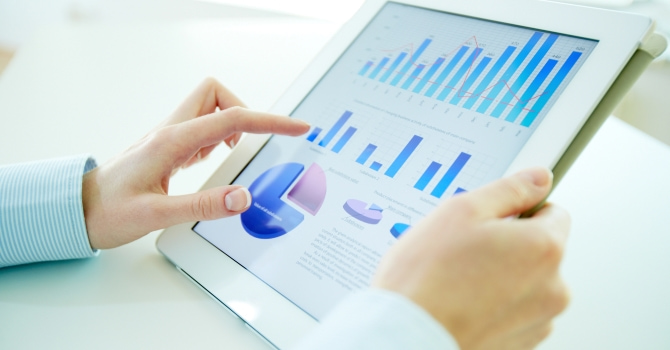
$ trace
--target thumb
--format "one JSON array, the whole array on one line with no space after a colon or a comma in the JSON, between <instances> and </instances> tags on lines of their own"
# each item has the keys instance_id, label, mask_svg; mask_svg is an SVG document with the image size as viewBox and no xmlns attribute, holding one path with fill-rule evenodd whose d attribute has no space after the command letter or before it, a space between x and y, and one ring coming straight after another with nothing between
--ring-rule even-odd
<instances>
[{"instance_id":1,"label":"thumb","mask_svg":"<svg viewBox=\"0 0 670 350\"><path fill-rule=\"evenodd\" d=\"M164 197L164 209L166 226L170 226L191 221L212 220L231 216L244 212L249 206L251 202L251 196L249 192L245 187L239 186L224 186L201 191L193 194L177 196Z\"/></svg>"},{"instance_id":2,"label":"thumb","mask_svg":"<svg viewBox=\"0 0 670 350\"><path fill-rule=\"evenodd\" d=\"M483 218L492 218L490 217L502 218L513 215L517 215L532 208L541 201L546 198L552 186L553 175L548 169L539 167L527 169L508 177L496 181L474 191L455 197L455 201L468 201L467 205L475 209L474 212L479 216Z\"/></svg>"}]
</instances>

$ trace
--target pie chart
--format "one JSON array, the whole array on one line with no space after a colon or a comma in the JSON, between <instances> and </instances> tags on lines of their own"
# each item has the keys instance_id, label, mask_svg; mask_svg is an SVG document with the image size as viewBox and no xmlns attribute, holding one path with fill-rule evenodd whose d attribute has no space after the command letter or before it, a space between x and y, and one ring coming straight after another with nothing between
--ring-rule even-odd
<instances>
[{"instance_id":1,"label":"pie chart","mask_svg":"<svg viewBox=\"0 0 670 350\"><path fill-rule=\"evenodd\" d=\"M375 204L368 205L368 204L362 201L355 199L350 199L345 202L343 207L345 211L349 214L354 218L360 221L370 224L376 224L380 222L382 218L382 213L383 209Z\"/></svg>"},{"instance_id":2,"label":"pie chart","mask_svg":"<svg viewBox=\"0 0 670 350\"><path fill-rule=\"evenodd\" d=\"M252 203L249 209L240 215L242 226L251 236L262 239L269 239L281 236L296 228L304 219L304 214L293 206L281 198L295 183L286 198L297 207L312 215L316 215L324 201L326 193L326 180L324 171L318 164L313 163L299 180L298 179L305 167L299 163L285 163L273 167L261 174L249 187L252 198Z\"/></svg>"}]
</instances>

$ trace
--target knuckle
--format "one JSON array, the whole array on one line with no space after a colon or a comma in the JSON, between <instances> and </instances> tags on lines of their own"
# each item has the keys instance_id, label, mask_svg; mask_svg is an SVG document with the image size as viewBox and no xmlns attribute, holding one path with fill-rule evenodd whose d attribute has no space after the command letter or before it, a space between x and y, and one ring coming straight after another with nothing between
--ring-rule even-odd
<instances>
[{"instance_id":1,"label":"knuckle","mask_svg":"<svg viewBox=\"0 0 670 350\"><path fill-rule=\"evenodd\" d=\"M570 295L569 290L566 285L563 281L559 279L558 282L553 285L549 292L549 296L547 304L547 311L553 316L557 315L564 311L568 307L570 300Z\"/></svg>"},{"instance_id":2,"label":"knuckle","mask_svg":"<svg viewBox=\"0 0 670 350\"><path fill-rule=\"evenodd\" d=\"M553 268L557 268L562 260L563 256L563 247L554 237L547 236L546 243L544 246L544 260Z\"/></svg>"},{"instance_id":3,"label":"knuckle","mask_svg":"<svg viewBox=\"0 0 670 350\"><path fill-rule=\"evenodd\" d=\"M546 339L552 332L553 330L553 322L548 322L545 326L540 329L538 336L539 339L542 340Z\"/></svg>"},{"instance_id":4,"label":"knuckle","mask_svg":"<svg viewBox=\"0 0 670 350\"><path fill-rule=\"evenodd\" d=\"M230 107L225 110L228 117L238 119L242 118L244 114L245 109L239 106L233 106L231 107Z\"/></svg>"},{"instance_id":5,"label":"knuckle","mask_svg":"<svg viewBox=\"0 0 670 350\"><path fill-rule=\"evenodd\" d=\"M507 182L506 181L505 195L512 199L515 202L523 202L527 198L528 194L528 188L524 184L524 183L520 181L515 178L509 178Z\"/></svg>"},{"instance_id":6,"label":"knuckle","mask_svg":"<svg viewBox=\"0 0 670 350\"><path fill-rule=\"evenodd\" d=\"M556 234L550 232L553 228L538 224L535 224L533 228L529 230L526 236L528 239L530 251L534 253L531 256L535 257L540 264L552 271L557 270L562 260L564 253L564 246Z\"/></svg>"},{"instance_id":7,"label":"knuckle","mask_svg":"<svg viewBox=\"0 0 670 350\"><path fill-rule=\"evenodd\" d=\"M204 79L202 84L208 86L214 86L220 83L214 78L210 76L209 76Z\"/></svg>"},{"instance_id":8,"label":"knuckle","mask_svg":"<svg viewBox=\"0 0 670 350\"><path fill-rule=\"evenodd\" d=\"M203 220L207 220L214 219L214 205L213 201L211 197L207 195L199 196L191 202L191 212L193 217L200 218Z\"/></svg>"}]
</instances>

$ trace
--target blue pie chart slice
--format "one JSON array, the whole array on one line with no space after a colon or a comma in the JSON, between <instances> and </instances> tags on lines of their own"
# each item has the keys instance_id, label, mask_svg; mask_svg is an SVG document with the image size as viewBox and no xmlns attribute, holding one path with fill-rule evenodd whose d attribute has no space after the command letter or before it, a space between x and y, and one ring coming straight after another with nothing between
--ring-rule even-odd
<instances>
[{"instance_id":1,"label":"blue pie chart slice","mask_svg":"<svg viewBox=\"0 0 670 350\"><path fill-rule=\"evenodd\" d=\"M285 202L281 198L305 168L301 163L287 163L273 167L262 174L248 187L252 197L252 203L249 209L241 214L241 222L246 232L257 238L268 239L279 237L296 228L304 220L304 215Z\"/></svg>"}]
</instances>

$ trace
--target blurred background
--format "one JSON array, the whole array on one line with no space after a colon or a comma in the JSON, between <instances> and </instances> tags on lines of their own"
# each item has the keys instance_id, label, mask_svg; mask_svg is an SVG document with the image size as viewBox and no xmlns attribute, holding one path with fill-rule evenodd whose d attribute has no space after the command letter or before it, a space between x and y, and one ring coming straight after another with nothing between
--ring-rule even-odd
<instances>
[{"instance_id":1,"label":"blurred background","mask_svg":"<svg viewBox=\"0 0 670 350\"><path fill-rule=\"evenodd\" d=\"M208 20L206 21L224 21L231 18L260 17L302 17L318 19L338 25L345 22L362 4L364 0L199 0L0 0L0 80L3 70L7 68L18 50L35 35L58 27L71 26L127 24ZM670 53L666 53L652 65L617 109L615 115L652 136L670 145L670 112L663 103L670 90ZM657 30L667 36L670 32L670 0L565 0L575 3L646 14L657 20Z\"/></svg>"}]
</instances>

